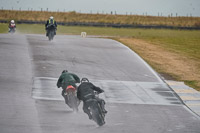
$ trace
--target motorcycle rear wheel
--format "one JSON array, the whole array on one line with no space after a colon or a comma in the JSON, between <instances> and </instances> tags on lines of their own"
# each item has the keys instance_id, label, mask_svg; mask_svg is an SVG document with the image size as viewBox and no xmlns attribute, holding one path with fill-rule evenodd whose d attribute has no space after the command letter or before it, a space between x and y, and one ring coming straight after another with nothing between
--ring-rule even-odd
<instances>
[{"instance_id":1,"label":"motorcycle rear wheel","mask_svg":"<svg viewBox=\"0 0 200 133\"><path fill-rule=\"evenodd\" d=\"M78 112L78 108L79 102L76 96L72 93L70 93L70 95L69 93L67 97L68 99L68 106L74 110L72 111Z\"/></svg>"},{"instance_id":2,"label":"motorcycle rear wheel","mask_svg":"<svg viewBox=\"0 0 200 133\"><path fill-rule=\"evenodd\" d=\"M100 111L99 106L98 106L95 108L91 109L92 117L95 122L100 126L104 125L105 124L104 117L103 117L101 112Z\"/></svg>"}]
</instances>

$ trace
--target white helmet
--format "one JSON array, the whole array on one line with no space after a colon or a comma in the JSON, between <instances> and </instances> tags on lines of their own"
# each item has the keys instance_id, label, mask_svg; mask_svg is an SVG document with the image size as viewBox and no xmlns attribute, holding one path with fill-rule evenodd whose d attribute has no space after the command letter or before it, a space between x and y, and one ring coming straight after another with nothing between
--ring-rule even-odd
<instances>
[{"instance_id":1,"label":"white helmet","mask_svg":"<svg viewBox=\"0 0 200 133\"><path fill-rule=\"evenodd\" d=\"M14 20L11 20L11 23L14 23Z\"/></svg>"},{"instance_id":2,"label":"white helmet","mask_svg":"<svg viewBox=\"0 0 200 133\"><path fill-rule=\"evenodd\" d=\"M50 19L53 19L53 16L51 16Z\"/></svg>"}]
</instances>

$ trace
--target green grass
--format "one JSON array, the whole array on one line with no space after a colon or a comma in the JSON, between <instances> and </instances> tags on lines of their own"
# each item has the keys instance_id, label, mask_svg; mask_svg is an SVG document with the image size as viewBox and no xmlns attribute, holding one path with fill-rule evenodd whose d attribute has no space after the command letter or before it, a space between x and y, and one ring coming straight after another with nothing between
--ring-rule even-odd
<instances>
[{"instance_id":1,"label":"green grass","mask_svg":"<svg viewBox=\"0 0 200 133\"><path fill-rule=\"evenodd\" d=\"M8 31L8 24L0 24L0 33L7 33Z\"/></svg>"},{"instance_id":2,"label":"green grass","mask_svg":"<svg viewBox=\"0 0 200 133\"><path fill-rule=\"evenodd\" d=\"M28 34L45 34L45 26L40 24L17 24L16 27L17 25L17 30L19 33Z\"/></svg>"},{"instance_id":3,"label":"green grass","mask_svg":"<svg viewBox=\"0 0 200 133\"><path fill-rule=\"evenodd\" d=\"M144 39L158 45L160 45L171 51L176 52L198 60L200 59L200 31L198 30L193 30L189 31L185 30L153 30L152 29L151 34L147 33L145 33L145 36L142 36L142 39Z\"/></svg>"}]
</instances>

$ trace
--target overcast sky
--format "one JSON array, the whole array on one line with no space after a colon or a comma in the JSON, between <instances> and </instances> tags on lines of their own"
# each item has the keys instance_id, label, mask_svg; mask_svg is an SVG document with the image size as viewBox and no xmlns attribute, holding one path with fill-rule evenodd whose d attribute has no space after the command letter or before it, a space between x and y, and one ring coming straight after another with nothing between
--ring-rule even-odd
<instances>
[{"instance_id":1,"label":"overcast sky","mask_svg":"<svg viewBox=\"0 0 200 133\"><path fill-rule=\"evenodd\" d=\"M84 13L111 13L111 10L113 13L122 14L135 14L142 15L144 14L157 16L158 14L163 16L167 16L172 13L174 17L177 13L179 17L180 16L199 16L200 18L200 0L0 0L0 8L7 9L17 9L17 10L21 8L23 10L42 10L40 9L45 10L54 11L74 11Z\"/></svg>"}]
</instances>

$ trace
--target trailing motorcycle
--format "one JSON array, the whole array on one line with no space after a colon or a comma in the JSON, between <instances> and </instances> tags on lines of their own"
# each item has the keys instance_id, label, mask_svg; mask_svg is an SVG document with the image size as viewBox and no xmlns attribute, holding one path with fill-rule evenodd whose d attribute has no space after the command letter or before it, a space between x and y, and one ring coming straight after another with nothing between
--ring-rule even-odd
<instances>
[{"instance_id":1,"label":"trailing motorcycle","mask_svg":"<svg viewBox=\"0 0 200 133\"><path fill-rule=\"evenodd\" d=\"M56 32L56 28L54 24L50 24L52 25L48 25L47 28L47 35L49 39L49 41L53 40L54 36Z\"/></svg>"},{"instance_id":2,"label":"trailing motorcycle","mask_svg":"<svg viewBox=\"0 0 200 133\"><path fill-rule=\"evenodd\" d=\"M92 115L92 120L93 120L100 126L104 125L105 123L105 113L104 113L102 108L99 102L96 98L90 98L92 99L88 99L86 102L87 105L89 105L90 114ZM98 99L98 95L96 92L96 96Z\"/></svg>"},{"instance_id":3,"label":"trailing motorcycle","mask_svg":"<svg viewBox=\"0 0 200 133\"><path fill-rule=\"evenodd\" d=\"M11 24L9 27L9 33L15 33L16 29L16 28L15 24Z\"/></svg>"},{"instance_id":4,"label":"trailing motorcycle","mask_svg":"<svg viewBox=\"0 0 200 133\"><path fill-rule=\"evenodd\" d=\"M77 112L78 111L78 107L80 103L80 102L77 97L76 94L76 90L77 92L76 88L71 85L69 85L65 90L64 96L66 104L71 108L74 109L72 110Z\"/></svg>"}]
</instances>

